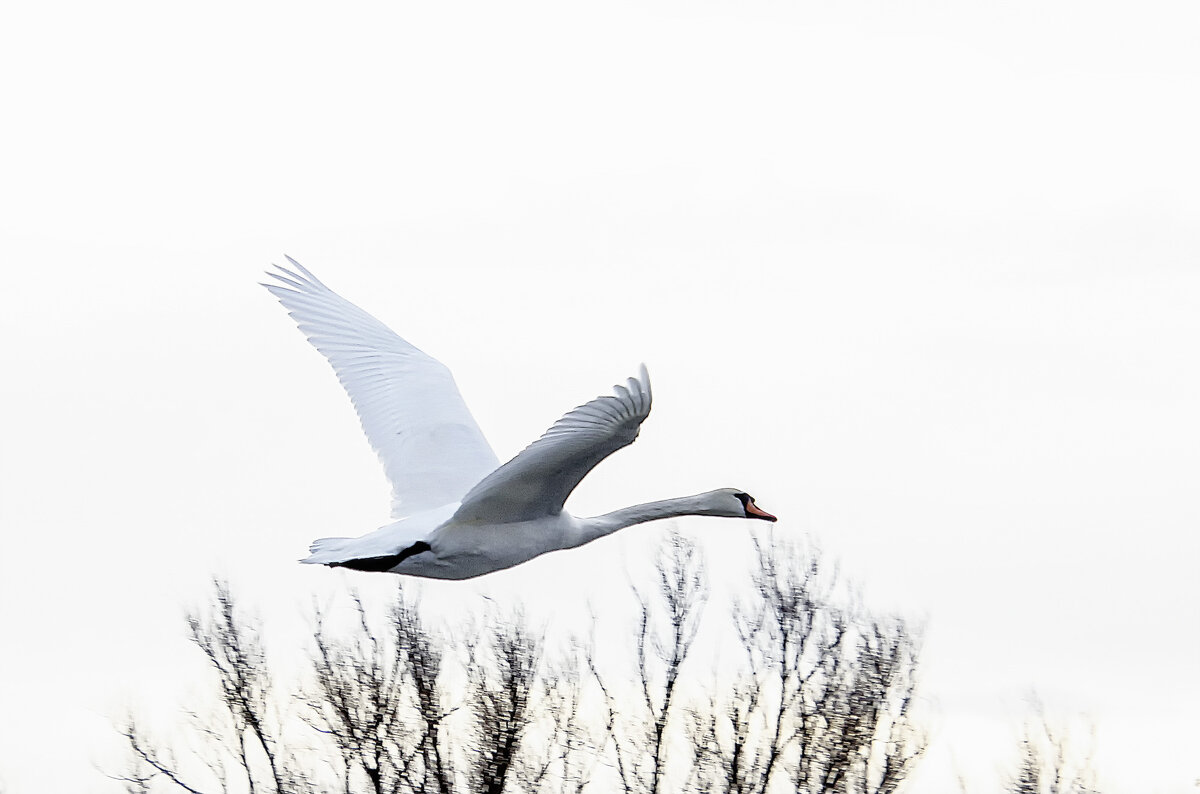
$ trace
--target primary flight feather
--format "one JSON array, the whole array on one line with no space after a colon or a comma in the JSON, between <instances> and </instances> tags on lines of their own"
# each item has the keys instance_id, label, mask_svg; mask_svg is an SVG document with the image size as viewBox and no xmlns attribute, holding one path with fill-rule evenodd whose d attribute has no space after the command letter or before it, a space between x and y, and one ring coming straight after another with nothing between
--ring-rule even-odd
<instances>
[{"instance_id":1,"label":"primary flight feather","mask_svg":"<svg viewBox=\"0 0 1200 794\"><path fill-rule=\"evenodd\" d=\"M460 395L449 369L337 294L289 256L290 269L278 266L264 286L279 300L314 347L327 358L354 405L367 438L381 460L392 487L392 523L359 538L323 538L314 542L305 563L444 579L465 579L514 566L545 553L579 546L628 526L674 515L705 515L776 520L743 491L730 488L643 504L593 518L576 518L564 509L565 500L586 474L607 456L634 441L653 404L648 373L643 365L638 376L614 387L614 395L599 397L567 413L517 456L501 466Z\"/></svg>"}]
</instances>

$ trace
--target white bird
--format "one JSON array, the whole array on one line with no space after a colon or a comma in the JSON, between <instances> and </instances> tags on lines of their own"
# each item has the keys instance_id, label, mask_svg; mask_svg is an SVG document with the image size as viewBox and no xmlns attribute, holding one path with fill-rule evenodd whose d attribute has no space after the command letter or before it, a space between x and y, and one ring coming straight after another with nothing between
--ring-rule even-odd
<instances>
[{"instance_id":1,"label":"white bird","mask_svg":"<svg viewBox=\"0 0 1200 794\"><path fill-rule=\"evenodd\" d=\"M322 538L314 542L304 563L442 579L467 579L520 564L548 552L578 547L631 525L669 517L697 515L777 520L743 491L732 488L641 504L591 518L572 517L563 503L586 474L611 453L634 442L652 406L649 376L643 364L638 377L614 387L615 396L601 396L572 410L502 467L466 406L448 369L355 305L335 293L289 256L294 271L281 267L268 274L279 283L263 284L289 312L307 338L329 361L355 407L368 440L380 458L392 487L392 522L359 538Z\"/></svg>"}]
</instances>

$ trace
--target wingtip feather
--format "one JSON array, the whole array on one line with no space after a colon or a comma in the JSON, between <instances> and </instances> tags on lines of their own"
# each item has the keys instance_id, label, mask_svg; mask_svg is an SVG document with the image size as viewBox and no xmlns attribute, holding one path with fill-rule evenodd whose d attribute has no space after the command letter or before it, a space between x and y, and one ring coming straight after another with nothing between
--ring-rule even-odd
<instances>
[{"instance_id":1,"label":"wingtip feather","mask_svg":"<svg viewBox=\"0 0 1200 794\"><path fill-rule=\"evenodd\" d=\"M289 263L303 274L304 277L312 283L318 286L328 289L319 279L296 260L290 256L285 254L285 257Z\"/></svg>"},{"instance_id":2,"label":"wingtip feather","mask_svg":"<svg viewBox=\"0 0 1200 794\"><path fill-rule=\"evenodd\" d=\"M649 412L652 402L652 396L651 383L646 365L644 362L639 365L639 371L637 381L637 391L644 400L644 405L638 407L645 411Z\"/></svg>"}]
</instances>

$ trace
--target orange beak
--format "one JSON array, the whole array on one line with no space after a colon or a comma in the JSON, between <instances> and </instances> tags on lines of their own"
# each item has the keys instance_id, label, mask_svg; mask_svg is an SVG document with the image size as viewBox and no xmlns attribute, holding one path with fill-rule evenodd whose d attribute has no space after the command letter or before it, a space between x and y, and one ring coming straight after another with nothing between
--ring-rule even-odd
<instances>
[{"instance_id":1,"label":"orange beak","mask_svg":"<svg viewBox=\"0 0 1200 794\"><path fill-rule=\"evenodd\" d=\"M746 506L746 512L748 516L773 522L777 521L777 517L758 508L752 500L748 500Z\"/></svg>"}]
</instances>

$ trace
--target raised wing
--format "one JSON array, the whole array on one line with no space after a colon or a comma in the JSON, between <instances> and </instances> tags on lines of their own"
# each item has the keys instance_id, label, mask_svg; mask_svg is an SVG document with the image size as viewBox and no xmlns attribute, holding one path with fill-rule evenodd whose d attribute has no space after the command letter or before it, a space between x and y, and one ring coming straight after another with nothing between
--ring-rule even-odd
<instances>
[{"instance_id":1,"label":"raised wing","mask_svg":"<svg viewBox=\"0 0 1200 794\"><path fill-rule=\"evenodd\" d=\"M651 408L652 396L648 374L643 364L637 377L614 387L615 396L602 396L574 409L560 419L538 439L470 490L454 517L454 521L500 523L530 520L560 513L566 499L586 474L607 456L634 441Z\"/></svg>"},{"instance_id":2,"label":"raised wing","mask_svg":"<svg viewBox=\"0 0 1200 794\"><path fill-rule=\"evenodd\" d=\"M277 266L278 272L268 272L278 283L263 284L289 312L307 338L329 361L355 407L368 440L382 462L392 487L392 517L399 518L460 501L464 494L498 466L497 459L463 401L448 368L406 341L372 316L332 291L292 258L287 259L296 271Z\"/></svg>"}]
</instances>

